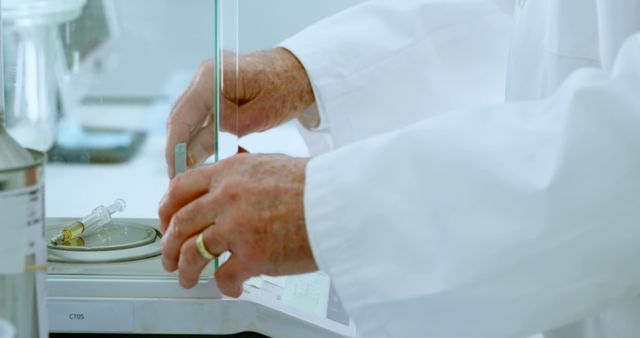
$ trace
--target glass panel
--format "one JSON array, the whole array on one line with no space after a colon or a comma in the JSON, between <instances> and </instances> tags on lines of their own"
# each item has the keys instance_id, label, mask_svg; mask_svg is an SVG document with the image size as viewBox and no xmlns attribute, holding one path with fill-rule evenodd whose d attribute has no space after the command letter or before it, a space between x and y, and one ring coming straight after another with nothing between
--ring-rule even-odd
<instances>
[{"instance_id":1,"label":"glass panel","mask_svg":"<svg viewBox=\"0 0 640 338\"><path fill-rule=\"evenodd\" d=\"M233 93L233 85L225 86L224 75L234 79L237 68L237 1L214 0L3 0L8 122L8 131L27 147L48 151L46 174L46 207L48 232L72 224L93 213L93 218L85 218L81 223L99 224L103 216L94 208L109 205L119 198L126 200L126 208L113 216L118 218L111 235L102 230L95 234L100 237L66 242L66 248L53 248L55 262L50 262L50 275L168 276L162 269L159 259L159 239L150 244L146 227L156 227L158 203L168 187L169 179L165 153L167 119L174 106L199 71L205 70L215 87L203 97L203 104L207 101L211 110L203 116L203 140L207 147L220 149L207 162L231 156L237 152L237 105L230 105L225 114L224 132L218 134L222 91ZM122 235L136 232L145 236L131 240L137 245L156 245L143 250L125 245L124 252L109 252L109 248L122 248ZM77 247L85 247L91 242L97 253L88 254ZM207 59L214 67L202 67ZM65 257L72 257L71 262L61 263ZM118 243L110 242L111 238L118 238ZM72 231L83 231L74 225ZM82 257L87 257L87 262L81 263ZM211 278L210 269L204 272Z\"/></svg>"},{"instance_id":2,"label":"glass panel","mask_svg":"<svg viewBox=\"0 0 640 338\"><path fill-rule=\"evenodd\" d=\"M218 52L217 58L222 62L217 62L220 66L217 79L220 96L218 94L217 110L222 113L217 115L217 121L220 128L218 142L217 160L224 159L234 155L238 152L238 136L239 128L238 124L239 104L237 100L238 84L237 78L239 73L239 56L238 52L239 44L238 34L239 14L238 9L239 1L231 0L218 0L218 4L220 13L219 20L217 41L219 41Z\"/></svg>"}]
</instances>

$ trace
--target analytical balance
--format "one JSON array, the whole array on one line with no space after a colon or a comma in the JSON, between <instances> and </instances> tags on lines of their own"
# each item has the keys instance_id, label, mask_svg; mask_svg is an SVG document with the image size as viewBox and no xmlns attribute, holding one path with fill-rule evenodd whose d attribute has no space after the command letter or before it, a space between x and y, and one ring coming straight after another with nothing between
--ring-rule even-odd
<instances>
[{"instance_id":1,"label":"analytical balance","mask_svg":"<svg viewBox=\"0 0 640 338\"><path fill-rule=\"evenodd\" d=\"M116 219L96 232L87 235L82 242L59 246L49 246L49 326L51 332L76 333L190 334L227 334L250 331L276 337L354 337L356 333L333 288L327 275L321 272L293 277L264 277L254 278L245 283L243 295L238 300L222 296L213 281L213 264L203 272L200 283L193 290L185 290L179 286L176 274L163 272L159 258L160 246L156 220L142 219ZM62 226L73 223L77 219L48 219L47 234L53 236Z\"/></svg>"},{"instance_id":2,"label":"analytical balance","mask_svg":"<svg viewBox=\"0 0 640 338\"><path fill-rule=\"evenodd\" d=\"M46 173L48 180L46 199L48 213L66 218L47 218L46 224L47 239L57 235L61 228L78 221L96 201L106 202L122 196L130 205L129 210L154 207L168 182L162 149L164 141L163 130L171 104L184 89L202 60L213 59L218 66L214 74L217 90L211 93L213 101L219 102L223 65L237 66L237 62L222 62L222 56L238 55L237 0L191 0L187 2L175 0L153 0L135 1L121 0L31 1L16 1L11 2L21 6L13 17L17 32L31 31L37 22L29 19L43 17L50 18L37 55L47 60L47 77L17 77L11 82L17 89L34 86L26 80L47 80L41 102L53 107L60 107L63 118L78 121L93 138L67 140L71 135L65 130L58 130L57 142L65 141L68 147L90 143L97 149L113 147L113 138L107 139L100 133L127 130L148 134L142 150L130 160L116 164L94 164L90 155L83 163L47 163ZM54 333L189 334L213 335L252 331L275 337L355 337L356 330L342 307L328 276L322 272L292 277L258 277L245 282L243 295L237 299L223 297L213 281L213 264L202 273L200 283L192 290L181 289L176 274L164 272L160 262L160 236L151 212L114 219L99 229L63 244L49 246L48 302L49 330ZM31 54L20 55L21 45L28 53L30 44L22 43L6 50L7 67L10 74L37 74L40 64L22 63ZM217 146L216 158L231 156L237 147L237 138L222 139L217 130L210 138ZM21 102L20 89L9 93L10 102ZM37 122L25 131L38 136ZM59 116L50 113L47 122L57 123Z\"/></svg>"}]
</instances>

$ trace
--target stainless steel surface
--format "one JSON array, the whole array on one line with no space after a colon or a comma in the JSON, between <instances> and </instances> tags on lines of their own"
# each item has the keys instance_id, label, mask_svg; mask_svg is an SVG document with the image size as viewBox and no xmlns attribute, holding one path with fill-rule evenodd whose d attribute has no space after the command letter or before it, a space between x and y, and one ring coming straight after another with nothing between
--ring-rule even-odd
<instances>
[{"instance_id":1,"label":"stainless steel surface","mask_svg":"<svg viewBox=\"0 0 640 338\"><path fill-rule=\"evenodd\" d=\"M112 222L92 232L84 234L80 237L80 241L56 245L51 244L47 247L51 250L74 251L84 251L88 252L121 250L141 247L153 243L160 234L153 228L147 225L129 222L117 221ZM48 238L52 237L68 224L63 224L50 225L47 229L45 237Z\"/></svg>"},{"instance_id":2,"label":"stainless steel surface","mask_svg":"<svg viewBox=\"0 0 640 338\"><path fill-rule=\"evenodd\" d=\"M25 188L36 185L41 184L43 176L43 167L45 160L45 155L39 152L25 150L16 144L21 149L24 150L28 157L27 161L22 161L22 152L17 149L11 153L20 156L11 157L13 165L9 166L0 165L0 193L13 190ZM0 142L0 148L11 147L13 144ZM0 155L0 163L4 164L4 158ZM7 139L11 139L9 136Z\"/></svg>"},{"instance_id":3,"label":"stainless steel surface","mask_svg":"<svg viewBox=\"0 0 640 338\"><path fill-rule=\"evenodd\" d=\"M136 261L158 256L160 255L161 247L159 238L151 244L144 246L127 249L106 251L74 251L49 249L49 256L48 258L50 262L73 263L104 263L127 262Z\"/></svg>"},{"instance_id":4,"label":"stainless steel surface","mask_svg":"<svg viewBox=\"0 0 640 338\"><path fill-rule=\"evenodd\" d=\"M129 262L146 259L158 256L161 252L160 233L152 226L129 221L116 221L102 227L94 232L82 237L82 241L63 245L48 245L49 262L70 263L104 263ZM52 223L46 228L46 239L54 236L62 227L67 225L69 220Z\"/></svg>"},{"instance_id":5,"label":"stainless steel surface","mask_svg":"<svg viewBox=\"0 0 640 338\"><path fill-rule=\"evenodd\" d=\"M177 280L179 275L175 272L170 274L163 269L159 254L145 259L130 260L108 263L99 263L89 264L76 262L72 263L66 263L58 261L50 262L49 267L49 276L89 276L98 277L111 276L120 276L130 278L144 277L142 278L164 279L168 278ZM157 219L126 219L116 219L117 222L133 223L142 225L157 229L159 223ZM78 218L49 218L46 223L46 232L51 227L62 224L68 224ZM211 278L213 275L213 264L210 264L202 273L202 279ZM154 244L159 246L159 237ZM147 248L153 246L147 245Z\"/></svg>"}]
</instances>

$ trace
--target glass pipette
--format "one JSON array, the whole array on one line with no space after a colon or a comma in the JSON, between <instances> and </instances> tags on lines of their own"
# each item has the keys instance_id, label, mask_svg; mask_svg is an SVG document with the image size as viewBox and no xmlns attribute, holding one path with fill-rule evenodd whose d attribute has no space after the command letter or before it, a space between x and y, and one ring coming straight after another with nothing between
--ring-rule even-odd
<instances>
[{"instance_id":1,"label":"glass pipette","mask_svg":"<svg viewBox=\"0 0 640 338\"><path fill-rule=\"evenodd\" d=\"M111 217L114 213L123 211L127 204L121 199L117 199L113 204L107 207L103 206L99 206L93 210L93 212L80 220L61 229L59 234L50 239L51 244L56 245L60 245L79 237L80 235L88 233L95 230L111 221Z\"/></svg>"}]
</instances>

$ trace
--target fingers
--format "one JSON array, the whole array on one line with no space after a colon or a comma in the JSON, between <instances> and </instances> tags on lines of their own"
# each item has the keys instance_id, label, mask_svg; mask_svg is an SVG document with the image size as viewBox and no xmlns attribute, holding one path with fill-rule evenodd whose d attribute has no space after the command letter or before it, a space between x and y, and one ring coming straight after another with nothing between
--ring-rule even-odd
<instances>
[{"instance_id":1,"label":"fingers","mask_svg":"<svg viewBox=\"0 0 640 338\"><path fill-rule=\"evenodd\" d=\"M188 167L190 168L202 163L207 160L210 156L214 154L216 138L216 123L214 115L209 115L206 125L196 130L192 135L187 147L188 155ZM225 131L238 136L238 123L239 119L238 112L238 105L225 97L222 102L222 117L224 121L220 123L221 131Z\"/></svg>"},{"instance_id":2,"label":"fingers","mask_svg":"<svg viewBox=\"0 0 640 338\"><path fill-rule=\"evenodd\" d=\"M207 160L213 154L215 145L215 125L211 123L197 132L191 139L191 140L187 146L187 166L191 168L200 164Z\"/></svg>"},{"instance_id":3,"label":"fingers","mask_svg":"<svg viewBox=\"0 0 640 338\"><path fill-rule=\"evenodd\" d=\"M164 233L167 229L171 220L176 212L192 201L207 193L210 188L210 173L213 172L212 167L201 167L187 172L174 178L170 183L169 189L160 203L159 209L160 227L160 231Z\"/></svg>"},{"instance_id":4,"label":"fingers","mask_svg":"<svg viewBox=\"0 0 640 338\"><path fill-rule=\"evenodd\" d=\"M197 285L201 274L204 269L210 262L202 257L197 250L196 241L197 236L193 236L183 245L180 251L180 256L178 265L179 273L179 280L180 284L183 288L190 289Z\"/></svg>"},{"instance_id":5,"label":"fingers","mask_svg":"<svg viewBox=\"0 0 640 338\"><path fill-rule=\"evenodd\" d=\"M171 222L162 240L162 262L164 269L171 272L178 269L179 257L183 243L193 236L198 234L211 224L214 224L217 216L217 211L215 195L207 194L190 203L180 210L172 217Z\"/></svg>"},{"instance_id":6,"label":"fingers","mask_svg":"<svg viewBox=\"0 0 640 338\"><path fill-rule=\"evenodd\" d=\"M202 163L210 157L214 153L215 131L215 123L211 123L199 130L192 138L187 147L187 164L189 168L196 166Z\"/></svg>"},{"instance_id":7,"label":"fingers","mask_svg":"<svg viewBox=\"0 0 640 338\"><path fill-rule=\"evenodd\" d=\"M218 288L223 294L233 297L240 297L243 291L243 283L251 277L259 275L259 273L252 270L251 265L247 264L237 255L231 255L230 259L225 262L215 273L215 277Z\"/></svg>"},{"instance_id":8,"label":"fingers","mask_svg":"<svg viewBox=\"0 0 640 338\"><path fill-rule=\"evenodd\" d=\"M197 248L196 239L198 234L188 239L182 247L180 251L180 256L178 266L180 274L180 283L183 288L193 288L198 282L203 270L210 262L201 255ZM211 253L217 256L228 250L228 247L222 239L222 232L221 227L217 227L213 225L208 227L202 232L206 249Z\"/></svg>"},{"instance_id":9,"label":"fingers","mask_svg":"<svg viewBox=\"0 0 640 338\"><path fill-rule=\"evenodd\" d=\"M178 101L171 113L167 123L167 142L165 150L165 155L169 170L169 177L175 176L174 159L174 153L175 145L181 143L187 143L192 134L202 127L207 118L212 112L214 104L214 71L213 62L209 61L202 64L188 89Z\"/></svg>"}]
</instances>

